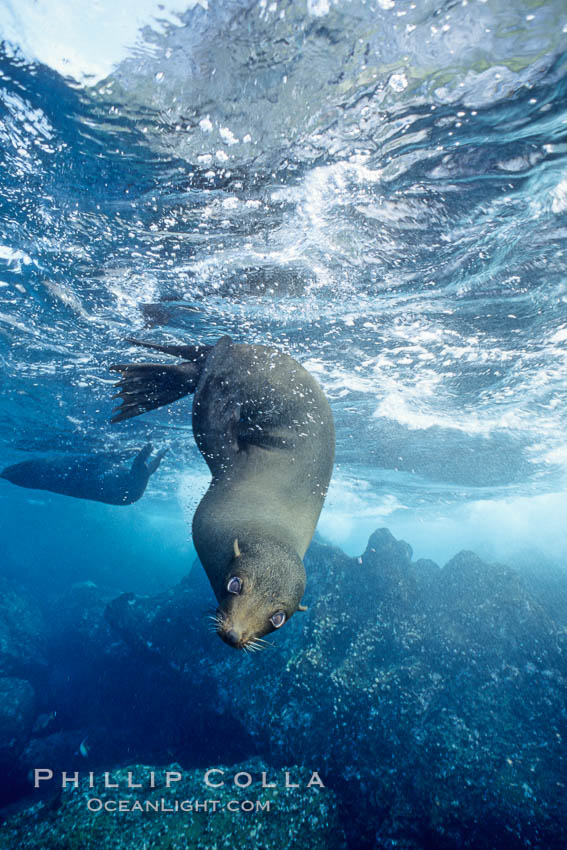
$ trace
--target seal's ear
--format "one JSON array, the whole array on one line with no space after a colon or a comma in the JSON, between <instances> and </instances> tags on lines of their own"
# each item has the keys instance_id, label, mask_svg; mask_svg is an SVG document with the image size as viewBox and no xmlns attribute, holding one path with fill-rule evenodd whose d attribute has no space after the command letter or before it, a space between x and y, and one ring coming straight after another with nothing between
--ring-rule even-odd
<instances>
[{"instance_id":1,"label":"seal's ear","mask_svg":"<svg viewBox=\"0 0 567 850\"><path fill-rule=\"evenodd\" d=\"M234 541L233 547L234 551L234 556L237 558L241 557L241 552L238 544L238 540L237 537Z\"/></svg>"},{"instance_id":2,"label":"seal's ear","mask_svg":"<svg viewBox=\"0 0 567 850\"><path fill-rule=\"evenodd\" d=\"M297 610L300 611L304 611L308 610L308 606L307 606L300 604L299 603Z\"/></svg>"}]
</instances>

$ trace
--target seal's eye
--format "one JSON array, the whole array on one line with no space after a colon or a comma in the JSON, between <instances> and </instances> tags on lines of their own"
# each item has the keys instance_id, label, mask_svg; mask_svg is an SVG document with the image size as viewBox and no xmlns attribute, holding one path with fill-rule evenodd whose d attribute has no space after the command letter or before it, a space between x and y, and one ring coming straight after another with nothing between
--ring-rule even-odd
<instances>
[{"instance_id":1,"label":"seal's eye","mask_svg":"<svg viewBox=\"0 0 567 850\"><path fill-rule=\"evenodd\" d=\"M284 611L278 611L270 617L270 621L275 628L279 628L285 623L286 619L286 615Z\"/></svg>"},{"instance_id":2,"label":"seal's eye","mask_svg":"<svg viewBox=\"0 0 567 850\"><path fill-rule=\"evenodd\" d=\"M242 580L237 576L233 576L229 581L227 585L227 589L229 593L236 594L240 594L242 587Z\"/></svg>"}]
</instances>

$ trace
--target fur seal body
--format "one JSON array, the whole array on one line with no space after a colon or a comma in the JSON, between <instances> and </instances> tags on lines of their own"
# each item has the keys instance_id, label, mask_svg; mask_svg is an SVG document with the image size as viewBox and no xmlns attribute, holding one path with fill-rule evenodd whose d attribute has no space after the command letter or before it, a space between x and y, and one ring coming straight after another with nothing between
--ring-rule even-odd
<instances>
[{"instance_id":1,"label":"fur seal body","mask_svg":"<svg viewBox=\"0 0 567 850\"><path fill-rule=\"evenodd\" d=\"M219 603L215 624L218 634L235 648L258 647L258 639L284 624L300 606L306 580L303 557L314 533L333 470L335 438L331 409L320 387L311 374L289 356L266 346L233 343L229 337L222 337L215 346L171 347L138 343L168 353L178 353L183 349L188 362L167 368L160 364L128 364L111 367L122 373L119 396L123 399L115 422L168 402L160 400L158 374L168 370L163 378L164 398L176 396L182 384L186 392L194 392L192 423L196 442L211 471L212 481L193 518L193 541ZM175 387L175 374L180 387Z\"/></svg>"},{"instance_id":2,"label":"fur seal body","mask_svg":"<svg viewBox=\"0 0 567 850\"><path fill-rule=\"evenodd\" d=\"M124 464L124 453L115 453L88 455L61 455L34 459L8 466L1 472L0 476L19 486L34 489L46 490L76 498L97 501L114 505L127 505L137 501L144 493L150 476L156 471L166 451L159 452L153 460L149 460L153 449L152 444L148 444L136 455L130 467Z\"/></svg>"}]
</instances>

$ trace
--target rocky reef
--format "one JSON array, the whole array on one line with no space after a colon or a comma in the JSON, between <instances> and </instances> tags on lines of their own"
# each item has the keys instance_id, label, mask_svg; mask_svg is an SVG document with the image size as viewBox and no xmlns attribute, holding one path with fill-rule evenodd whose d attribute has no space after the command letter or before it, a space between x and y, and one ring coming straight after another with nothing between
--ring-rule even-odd
<instances>
[{"instance_id":1,"label":"rocky reef","mask_svg":"<svg viewBox=\"0 0 567 850\"><path fill-rule=\"evenodd\" d=\"M11 817L0 828L0 847L27 850L159 850L231 850L245 847L254 850L276 847L308 847L314 850L347 850L334 792L315 786L305 788L310 778L305 770L288 771L290 780L298 788L270 782L268 766L256 759L252 764L238 765L224 772L245 782L256 777L256 782L245 788L226 782L223 787L210 788L204 782L204 771L183 772L179 764L166 765L158 770L142 765L131 765L115 770L107 777L102 773L91 779L87 777L61 791L56 801L41 801ZM262 773L274 787L261 787Z\"/></svg>"},{"instance_id":2,"label":"rocky reef","mask_svg":"<svg viewBox=\"0 0 567 850\"><path fill-rule=\"evenodd\" d=\"M295 847L316 847L315 832L329 847L342 846L332 813L337 811L350 848L466 849L567 847L567 634L555 593L553 606L546 605L532 573L527 583L510 567L484 563L471 552L461 552L442 568L430 561L413 561L410 546L381 528L371 536L365 552L357 559L321 542L314 542L306 556L308 612L296 615L264 652L245 655L230 649L209 632L203 612L214 600L198 564L181 584L153 598L125 594L113 599L94 586L72 589L48 619L42 645L49 664L27 666L25 679L12 679L25 668L12 665L3 685L22 706L10 770L19 779L4 796L7 801L24 792L25 778L34 766L63 770L106 770L135 761L155 765L174 760L186 769L240 763L243 771L259 757L273 769L318 770L331 799L313 834L304 826L285 841ZM76 797L64 795L48 803L50 815L37 815L37 798L29 810L7 820L1 840L2 847L67 847L45 843L45 822L54 836ZM300 792L288 823L294 830L311 804ZM33 713L57 718L45 728L31 732ZM277 830L259 837L257 846L281 846ZM35 703L25 683L42 695ZM229 826L211 818L224 836ZM258 826L255 813L247 822L250 831ZM186 846L150 842L147 847ZM143 846L97 843L97 847Z\"/></svg>"},{"instance_id":3,"label":"rocky reef","mask_svg":"<svg viewBox=\"0 0 567 850\"><path fill-rule=\"evenodd\" d=\"M0 577L0 773L6 785L18 785L20 772L19 758L32 732L36 713L36 687L42 685L47 668L45 622L39 605L27 591L13 582Z\"/></svg>"}]
</instances>

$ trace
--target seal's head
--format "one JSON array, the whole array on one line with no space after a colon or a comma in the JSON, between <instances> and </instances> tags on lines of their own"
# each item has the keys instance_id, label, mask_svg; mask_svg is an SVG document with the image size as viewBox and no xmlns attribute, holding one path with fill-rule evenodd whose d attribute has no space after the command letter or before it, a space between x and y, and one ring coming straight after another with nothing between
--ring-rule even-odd
<instances>
[{"instance_id":1,"label":"seal's head","mask_svg":"<svg viewBox=\"0 0 567 850\"><path fill-rule=\"evenodd\" d=\"M306 574L302 560L294 550L278 542L265 539L260 542L241 543L236 539L233 546L233 556L228 565L223 593L220 597L217 615L218 633L225 642L237 649L242 649L249 645L253 646L255 640L283 626L297 610L307 610L300 603L306 584Z\"/></svg>"},{"instance_id":2,"label":"seal's head","mask_svg":"<svg viewBox=\"0 0 567 850\"><path fill-rule=\"evenodd\" d=\"M14 464L3 469L0 473L0 477L20 486L26 486L26 475L31 467L32 465L30 461L25 461L20 463Z\"/></svg>"}]
</instances>

